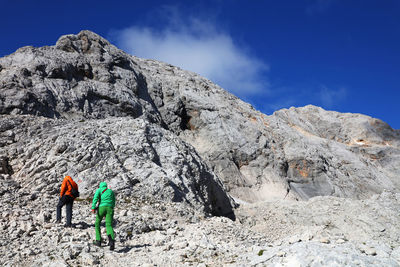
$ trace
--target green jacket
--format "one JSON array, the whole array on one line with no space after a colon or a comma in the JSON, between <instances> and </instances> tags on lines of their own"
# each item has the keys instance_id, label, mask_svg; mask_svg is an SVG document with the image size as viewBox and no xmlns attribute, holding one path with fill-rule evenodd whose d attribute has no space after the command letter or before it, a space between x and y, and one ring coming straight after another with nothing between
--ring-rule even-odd
<instances>
[{"instance_id":1,"label":"green jacket","mask_svg":"<svg viewBox=\"0 0 400 267\"><path fill-rule=\"evenodd\" d=\"M92 209L95 209L96 207L97 202L99 201L100 203L99 207L103 207L105 206L114 208L115 206L115 198L114 193L111 189L107 189L107 183L105 182L101 182L98 189L96 191L93 200L92 205ZM101 192L105 191L104 192L104 193Z\"/></svg>"}]
</instances>

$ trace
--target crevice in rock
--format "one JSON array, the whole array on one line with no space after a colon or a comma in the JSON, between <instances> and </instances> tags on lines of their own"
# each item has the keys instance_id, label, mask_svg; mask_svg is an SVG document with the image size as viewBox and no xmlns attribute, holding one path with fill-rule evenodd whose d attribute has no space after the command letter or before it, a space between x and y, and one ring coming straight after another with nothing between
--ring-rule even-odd
<instances>
[{"instance_id":1,"label":"crevice in rock","mask_svg":"<svg viewBox=\"0 0 400 267\"><path fill-rule=\"evenodd\" d=\"M129 59L126 57L122 56L118 56L111 62L110 69L113 69L114 66L116 66L126 70L133 71L134 71L132 67L131 68L131 63Z\"/></svg>"},{"instance_id":2,"label":"crevice in rock","mask_svg":"<svg viewBox=\"0 0 400 267\"><path fill-rule=\"evenodd\" d=\"M168 184L174 191L174 195L172 201L175 202L181 202L185 201L186 204L190 204L190 202L186 199L185 194L173 181L169 181Z\"/></svg>"},{"instance_id":3,"label":"crevice in rock","mask_svg":"<svg viewBox=\"0 0 400 267\"><path fill-rule=\"evenodd\" d=\"M192 117L188 115L187 110L183 104L183 107L180 115L181 119L180 128L182 131L187 130L193 130L194 128L190 123L190 121Z\"/></svg>"},{"instance_id":4,"label":"crevice in rock","mask_svg":"<svg viewBox=\"0 0 400 267\"><path fill-rule=\"evenodd\" d=\"M237 157L233 156L232 159L232 161L237 168L239 171L240 169L240 165L239 161L240 161Z\"/></svg>"},{"instance_id":5,"label":"crevice in rock","mask_svg":"<svg viewBox=\"0 0 400 267\"><path fill-rule=\"evenodd\" d=\"M161 127L168 130L168 126L164 121L160 112L158 109L149 93L149 91L147 83L145 76L141 73L138 74L135 70L131 69L133 72L136 78L138 85L138 96L139 98L144 100L150 104L154 113L158 116L160 121L157 123L159 123Z\"/></svg>"},{"instance_id":6,"label":"crevice in rock","mask_svg":"<svg viewBox=\"0 0 400 267\"><path fill-rule=\"evenodd\" d=\"M12 167L9 163L9 158L7 157L0 157L0 174L5 174L10 175L14 174L13 168Z\"/></svg>"},{"instance_id":7,"label":"crevice in rock","mask_svg":"<svg viewBox=\"0 0 400 267\"><path fill-rule=\"evenodd\" d=\"M289 165L287 161L279 161L277 164L279 175L283 177L287 177L288 175Z\"/></svg>"},{"instance_id":8,"label":"crevice in rock","mask_svg":"<svg viewBox=\"0 0 400 267\"><path fill-rule=\"evenodd\" d=\"M89 64L85 64L77 66L71 65L72 64L67 64L64 66L55 68L49 71L47 77L49 78L58 79L62 79L70 81L74 80L77 81L81 81L85 79L85 78L92 79L93 79L93 75L92 68Z\"/></svg>"},{"instance_id":9,"label":"crevice in rock","mask_svg":"<svg viewBox=\"0 0 400 267\"><path fill-rule=\"evenodd\" d=\"M113 104L119 104L119 101L108 96L97 93L98 92L89 91L87 95L87 98L90 103L95 102L99 100L105 100Z\"/></svg>"},{"instance_id":10,"label":"crevice in rock","mask_svg":"<svg viewBox=\"0 0 400 267\"><path fill-rule=\"evenodd\" d=\"M150 128L146 126L145 131L146 135L145 136L148 144L153 153L153 158L151 160L156 164L161 167L162 167L162 162L161 164L160 158L157 152L152 143L151 138Z\"/></svg>"},{"instance_id":11,"label":"crevice in rock","mask_svg":"<svg viewBox=\"0 0 400 267\"><path fill-rule=\"evenodd\" d=\"M45 99L40 99L33 93L29 91L27 92L26 92L23 99L24 103L20 106L11 106L8 108L8 112L10 112L15 108L20 109L23 115L24 114L29 114L42 116L50 118L56 118L60 117L60 114L55 110L54 103L50 103ZM46 92L48 93L47 97L50 101L50 102L54 101L54 97L50 91Z\"/></svg>"}]
</instances>

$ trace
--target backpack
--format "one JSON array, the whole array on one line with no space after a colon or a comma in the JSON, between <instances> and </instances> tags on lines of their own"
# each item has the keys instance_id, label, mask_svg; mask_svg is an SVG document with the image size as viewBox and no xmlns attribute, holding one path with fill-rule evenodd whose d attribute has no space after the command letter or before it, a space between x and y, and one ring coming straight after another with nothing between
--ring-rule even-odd
<instances>
[{"instance_id":1,"label":"backpack","mask_svg":"<svg viewBox=\"0 0 400 267\"><path fill-rule=\"evenodd\" d=\"M74 198L76 198L80 196L80 194L78 190L74 188L69 180L68 181L71 187L71 193Z\"/></svg>"},{"instance_id":2,"label":"backpack","mask_svg":"<svg viewBox=\"0 0 400 267\"><path fill-rule=\"evenodd\" d=\"M104 189L106 190L103 190L100 196L99 200L95 209L96 210L98 210L101 202L101 197L104 192L108 190L108 188Z\"/></svg>"}]
</instances>

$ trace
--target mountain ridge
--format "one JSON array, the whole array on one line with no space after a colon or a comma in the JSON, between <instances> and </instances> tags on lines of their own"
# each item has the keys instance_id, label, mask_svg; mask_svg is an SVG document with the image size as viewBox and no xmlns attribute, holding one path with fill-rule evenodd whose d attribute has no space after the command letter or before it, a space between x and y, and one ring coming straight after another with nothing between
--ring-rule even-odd
<instances>
[{"instance_id":1,"label":"mountain ridge","mask_svg":"<svg viewBox=\"0 0 400 267\"><path fill-rule=\"evenodd\" d=\"M400 132L382 121L361 114L341 113L310 105L299 108L282 109L268 116L203 77L163 62L139 58L127 54L93 32L82 31L76 35L66 35L59 38L56 45L38 48L24 47L0 60L0 198L6 205L0 225L3 238L2 254L7 255L0 262L10 265L42 265L50 258L36 259L37 255L46 253L60 258L59 265L78 264L90 265L118 261L119 255L108 254L90 246L90 219L84 211L99 181L106 180L117 193L116 230L124 264L129 267L132 248L141 254L140 263L146 263L146 243L155 244L148 250L161 258L153 257L153 261L162 265L172 265L205 258L213 264L221 264L214 257L228 263L234 259L243 264L250 261L233 254L245 249L254 264L286 259L283 253L277 258L257 258L257 253L276 241L286 244L273 246L300 256L305 247L296 245L302 239L305 246L320 248L327 254L330 250L337 252L339 262L343 251L366 263L374 262L373 255L366 255L354 246L372 236L382 243L370 245L382 252L382 263L391 264L399 259L397 250L386 246L398 246L400 238L384 233L381 238L373 234L374 229L385 229L400 219L384 208L396 209L400 187ZM82 197L74 209L77 227L68 232L71 239L59 236L60 227L51 223L61 180L64 175L70 175L79 182ZM382 210L382 219L377 222L366 220L369 226L363 230L364 239L351 236L352 228L360 223L355 219L340 221L341 236L334 230L335 216L326 212L327 207L334 209L340 218L359 209L371 215L374 209ZM296 216L287 216L287 210L306 215L300 219L302 226L288 233L297 234L302 228L311 230L307 238L292 236L287 241L284 227L295 227ZM304 210L310 205L319 212L318 219ZM172 261L162 251L183 253ZM323 241L326 236L336 241L330 245ZM233 237L233 245L224 239L224 235ZM13 246L18 247L17 254L7 251ZM143 242L135 243L134 234ZM285 208L281 211L273 210L275 206ZM349 209L345 209L346 203L353 203ZM343 261L353 263L351 256ZM61 244L66 250L56 249ZM365 202L374 208L364 207Z\"/></svg>"},{"instance_id":2,"label":"mountain ridge","mask_svg":"<svg viewBox=\"0 0 400 267\"><path fill-rule=\"evenodd\" d=\"M363 155L354 160L350 170L344 170L345 174L336 172L326 175L325 170L330 168L330 164L323 155L332 153L321 148L324 139L348 145L348 149L334 148L341 153L358 153L378 158L387 150L378 146L388 144L398 151L400 134L382 121L358 114L344 114L326 111L317 107L311 106L279 110L269 117L257 111L251 106L201 76L159 61L142 59L126 54L95 33L83 31L76 35L63 35L53 47L36 48L26 47L3 59L1 65L6 66L7 62L11 67L3 67L2 74L10 72L2 82L2 88L14 88L19 86L21 90L7 90L11 95L2 96L3 101L1 113L9 114L27 113L49 117L79 118L94 119L110 117L122 117L143 118L173 132L186 142L193 145L235 197L251 201L251 195L259 189L261 195L286 196L289 190L289 197L306 199L316 195L330 195L360 197L368 195L368 191L376 193L393 186L394 177L390 182L374 168L369 168ZM347 173L366 168L365 176L380 180L377 184L369 178L364 180L370 184L365 191L348 190L331 183L335 176L347 181ZM296 156L290 154L293 147L287 147L287 139L304 147ZM309 156L308 146L320 155ZM324 138L318 141L306 132ZM234 193L243 190L250 192L244 195ZM334 153L330 158L342 156ZM269 187L273 189L269 192L264 189ZM311 181L301 180L310 177ZM391 176L398 175L397 170ZM395 151L397 159L399 153Z\"/></svg>"}]
</instances>

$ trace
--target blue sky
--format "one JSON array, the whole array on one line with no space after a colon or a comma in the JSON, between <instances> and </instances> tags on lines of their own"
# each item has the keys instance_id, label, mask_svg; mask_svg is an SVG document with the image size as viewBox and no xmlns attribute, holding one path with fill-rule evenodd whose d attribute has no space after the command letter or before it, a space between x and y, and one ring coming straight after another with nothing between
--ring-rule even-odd
<instances>
[{"instance_id":1,"label":"blue sky","mask_svg":"<svg viewBox=\"0 0 400 267\"><path fill-rule=\"evenodd\" d=\"M250 103L268 115L280 108L296 107L312 104L331 110L364 114L381 119L396 129L400 129L399 103L400 93L400 0L264 0L241 1L237 0L177 1L90 1L56 1L0 0L0 6L2 11L0 33L0 57L12 53L20 47L28 45L38 46L54 45L59 36L89 29L101 35L129 53L142 57L158 59L201 74Z\"/></svg>"}]
</instances>

